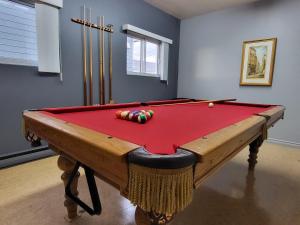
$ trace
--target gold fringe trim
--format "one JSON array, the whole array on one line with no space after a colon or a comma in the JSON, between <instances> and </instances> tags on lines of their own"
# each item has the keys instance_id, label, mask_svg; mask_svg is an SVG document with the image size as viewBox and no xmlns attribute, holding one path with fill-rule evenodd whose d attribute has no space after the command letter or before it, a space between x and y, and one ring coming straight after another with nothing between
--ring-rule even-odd
<instances>
[{"instance_id":1,"label":"gold fringe trim","mask_svg":"<svg viewBox=\"0 0 300 225\"><path fill-rule=\"evenodd\" d=\"M149 212L153 211L157 213L169 214L173 214L183 210L191 203L193 192L193 166L179 169L160 169L148 168L133 164L129 164L129 176L128 197L133 204L137 205L145 211Z\"/></svg>"}]
</instances>

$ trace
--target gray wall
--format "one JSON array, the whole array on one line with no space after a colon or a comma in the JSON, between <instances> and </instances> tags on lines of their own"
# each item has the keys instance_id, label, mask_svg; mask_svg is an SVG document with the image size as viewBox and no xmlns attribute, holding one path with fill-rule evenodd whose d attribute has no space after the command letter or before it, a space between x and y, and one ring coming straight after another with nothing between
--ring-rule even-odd
<instances>
[{"instance_id":1,"label":"gray wall","mask_svg":"<svg viewBox=\"0 0 300 225\"><path fill-rule=\"evenodd\" d=\"M300 28L299 24L300 18L300 1L294 0L266 0L240 7L232 8L184 20L181 23L179 67L178 98L182 96L187 97L216 99L221 98L234 97L241 101L247 101L251 102L280 104L285 105L287 109L285 120L280 122L275 128L271 129L270 137L291 143L299 146L300 140L300 121L299 117L300 107L300 96L299 92L300 86ZM272 87L239 87L242 44L244 41L265 38L278 37L277 51L273 83Z\"/></svg>"},{"instance_id":2,"label":"gray wall","mask_svg":"<svg viewBox=\"0 0 300 225\"><path fill-rule=\"evenodd\" d=\"M25 140L21 133L21 113L24 109L54 106L82 105L83 101L82 86L82 54L81 27L71 22L69 18L76 17L80 17L80 7L85 3L87 7L92 7L93 16L93 20L96 21L96 15L104 15L107 23L115 24L115 31L113 38L113 98L118 102L125 102L138 100L143 101L153 99L163 99L176 97L177 85L177 72L179 41L180 24L179 20L149 5L141 0L89 0L85 1L75 0L64 0L64 7L61 11L62 58L64 82L60 82L59 77L49 74L38 74L37 68L18 66L0 64L0 103L1 107L0 116L0 155L16 152L30 148L29 144ZM169 70L169 85L164 84L157 78L152 78L132 76L126 76L126 35L121 32L121 24L128 23L172 39L174 42L170 49ZM98 74L97 70L98 66L96 62L97 56L97 34L94 32L94 60L94 74ZM93 84L97 84L96 78Z\"/></svg>"}]
</instances>

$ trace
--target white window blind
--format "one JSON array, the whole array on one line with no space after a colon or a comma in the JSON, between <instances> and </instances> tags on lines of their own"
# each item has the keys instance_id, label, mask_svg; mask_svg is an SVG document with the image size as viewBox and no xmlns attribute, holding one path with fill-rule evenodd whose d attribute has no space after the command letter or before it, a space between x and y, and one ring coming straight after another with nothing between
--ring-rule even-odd
<instances>
[{"instance_id":1,"label":"white window blind","mask_svg":"<svg viewBox=\"0 0 300 225\"><path fill-rule=\"evenodd\" d=\"M36 19L35 8L30 6L6 0L0 0L0 63L9 64L36 66L37 64L37 49L36 26Z\"/></svg>"},{"instance_id":2,"label":"white window blind","mask_svg":"<svg viewBox=\"0 0 300 225\"><path fill-rule=\"evenodd\" d=\"M56 7L51 5L40 3L35 3L36 10L37 32L38 42L37 40L38 52L38 71L40 72L61 73L60 46L59 20L59 9Z\"/></svg>"}]
</instances>

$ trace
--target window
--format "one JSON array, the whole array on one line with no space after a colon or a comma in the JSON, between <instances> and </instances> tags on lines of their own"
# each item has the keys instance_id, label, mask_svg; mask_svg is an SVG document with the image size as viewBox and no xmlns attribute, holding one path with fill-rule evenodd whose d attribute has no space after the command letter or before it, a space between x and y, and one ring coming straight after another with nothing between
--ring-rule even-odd
<instances>
[{"instance_id":1,"label":"window","mask_svg":"<svg viewBox=\"0 0 300 225\"><path fill-rule=\"evenodd\" d=\"M173 42L172 40L154 33L145 30L134 26L129 24L123 24L122 28L127 34L127 74L132 75L139 75L144 76L159 77L161 81L162 81L168 84L168 74L169 52L169 47Z\"/></svg>"},{"instance_id":2,"label":"window","mask_svg":"<svg viewBox=\"0 0 300 225\"><path fill-rule=\"evenodd\" d=\"M159 68L159 49L160 44L157 42L152 42L146 39L132 36L128 36L127 39L127 74L153 76L158 77L160 73Z\"/></svg>"},{"instance_id":3,"label":"window","mask_svg":"<svg viewBox=\"0 0 300 225\"><path fill-rule=\"evenodd\" d=\"M11 64L37 66L37 50L35 10L34 8L29 6L6 0L0 0L0 63Z\"/></svg>"}]
</instances>

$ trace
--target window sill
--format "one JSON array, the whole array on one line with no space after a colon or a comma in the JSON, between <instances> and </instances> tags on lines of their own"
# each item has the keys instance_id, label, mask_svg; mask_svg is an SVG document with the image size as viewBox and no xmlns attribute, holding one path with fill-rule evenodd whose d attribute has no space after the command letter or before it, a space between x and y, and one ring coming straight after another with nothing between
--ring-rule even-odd
<instances>
[{"instance_id":1,"label":"window sill","mask_svg":"<svg viewBox=\"0 0 300 225\"><path fill-rule=\"evenodd\" d=\"M127 75L134 76L138 76L149 77L156 78L160 78L160 75L158 74L153 74L143 73L131 72L127 72Z\"/></svg>"},{"instance_id":2,"label":"window sill","mask_svg":"<svg viewBox=\"0 0 300 225\"><path fill-rule=\"evenodd\" d=\"M17 63L13 63L1 62L0 60L0 65L3 66L16 66L25 67L29 67L36 68L37 70L38 66L36 65L27 64Z\"/></svg>"},{"instance_id":3,"label":"window sill","mask_svg":"<svg viewBox=\"0 0 300 225\"><path fill-rule=\"evenodd\" d=\"M0 57L0 64L9 65L20 66L37 67L37 62L35 62L28 60L21 60L9 58L4 57Z\"/></svg>"}]
</instances>

